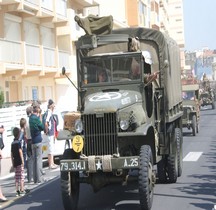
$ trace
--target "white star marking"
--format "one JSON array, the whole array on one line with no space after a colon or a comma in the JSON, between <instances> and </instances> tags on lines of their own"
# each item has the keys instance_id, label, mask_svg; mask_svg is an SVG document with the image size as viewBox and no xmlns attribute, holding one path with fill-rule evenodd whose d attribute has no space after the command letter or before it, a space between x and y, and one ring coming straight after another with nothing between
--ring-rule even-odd
<instances>
[{"instance_id":1,"label":"white star marking","mask_svg":"<svg viewBox=\"0 0 216 210\"><path fill-rule=\"evenodd\" d=\"M100 170L98 169L102 170L102 165L99 159L96 164L96 170Z\"/></svg>"},{"instance_id":2,"label":"white star marking","mask_svg":"<svg viewBox=\"0 0 216 210\"><path fill-rule=\"evenodd\" d=\"M117 92L112 92L108 93L101 93L93 96L88 100L91 101L104 101L113 100L121 98L121 94Z\"/></svg>"}]
</instances>

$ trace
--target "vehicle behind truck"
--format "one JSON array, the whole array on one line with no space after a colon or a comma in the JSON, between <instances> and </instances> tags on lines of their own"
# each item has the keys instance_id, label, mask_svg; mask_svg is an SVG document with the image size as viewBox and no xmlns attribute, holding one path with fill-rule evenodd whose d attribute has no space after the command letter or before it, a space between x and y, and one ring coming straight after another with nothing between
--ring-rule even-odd
<instances>
[{"instance_id":1,"label":"vehicle behind truck","mask_svg":"<svg viewBox=\"0 0 216 210\"><path fill-rule=\"evenodd\" d=\"M183 103L183 111L182 124L184 128L187 128L192 131L192 135L195 136L199 131L200 112L200 102L199 85L198 83L192 84L194 83L188 83L190 84L186 84L182 85Z\"/></svg>"},{"instance_id":2,"label":"vehicle behind truck","mask_svg":"<svg viewBox=\"0 0 216 210\"><path fill-rule=\"evenodd\" d=\"M213 88L212 88L209 80L206 75L205 73L202 80L201 81L200 87L201 85L200 91L201 107L205 107L210 105L213 108L211 109L215 109L215 99L214 92Z\"/></svg>"},{"instance_id":3,"label":"vehicle behind truck","mask_svg":"<svg viewBox=\"0 0 216 210\"><path fill-rule=\"evenodd\" d=\"M98 192L102 187L115 183L125 186L129 181L136 181L138 185L140 205L142 210L151 210L155 185L157 180L161 183L175 183L182 172L182 95L180 73L180 59L179 48L175 41L156 30L143 28L125 28L114 30L108 35L87 35L80 37L76 43L77 54L78 96L78 108L77 113L71 115L71 120L67 119L67 124L71 124L66 132L69 139L71 138L71 148L65 150L60 164L61 176L61 187L63 203L65 210L74 210L78 208L78 203L81 183L89 183L93 188L94 192ZM98 79L102 74L105 80ZM67 75L63 69L63 74Z\"/></svg>"}]
</instances>

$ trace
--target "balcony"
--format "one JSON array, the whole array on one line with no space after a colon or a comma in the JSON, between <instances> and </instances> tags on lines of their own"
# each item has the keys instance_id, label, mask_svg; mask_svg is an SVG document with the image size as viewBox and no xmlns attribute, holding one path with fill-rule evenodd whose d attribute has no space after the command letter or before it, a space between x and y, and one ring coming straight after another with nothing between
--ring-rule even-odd
<instances>
[{"instance_id":1,"label":"balcony","mask_svg":"<svg viewBox=\"0 0 216 210\"><path fill-rule=\"evenodd\" d=\"M38 45L26 44L26 64L29 65L37 67L40 67L41 66L40 51L40 46Z\"/></svg>"},{"instance_id":2,"label":"balcony","mask_svg":"<svg viewBox=\"0 0 216 210\"><path fill-rule=\"evenodd\" d=\"M50 22L54 23L59 22L66 22L67 20L67 1L63 0L57 0L59 1L53 0L48 0L44 1L40 0L0 0L0 5L5 12L9 12L14 13L18 12L21 13L22 17L37 17L42 19L42 21L46 22Z\"/></svg>"},{"instance_id":3,"label":"balcony","mask_svg":"<svg viewBox=\"0 0 216 210\"><path fill-rule=\"evenodd\" d=\"M53 48L37 45L29 44L30 43L23 44L23 42L0 39L0 74L4 74L9 75L13 74L15 75L19 74L38 75L44 76L43 75L51 73L55 74L60 72L62 67L64 66L68 69L70 69L70 56L71 56L70 52L61 50L57 51Z\"/></svg>"},{"instance_id":4,"label":"balcony","mask_svg":"<svg viewBox=\"0 0 216 210\"><path fill-rule=\"evenodd\" d=\"M21 42L13 41L11 41L0 39L0 61L8 62L13 63L21 64L22 62L22 49Z\"/></svg>"},{"instance_id":5,"label":"balcony","mask_svg":"<svg viewBox=\"0 0 216 210\"><path fill-rule=\"evenodd\" d=\"M0 0L0 5L7 5L11 4L20 3L20 0Z\"/></svg>"},{"instance_id":6,"label":"balcony","mask_svg":"<svg viewBox=\"0 0 216 210\"><path fill-rule=\"evenodd\" d=\"M24 5L31 7L29 8L34 7L38 8L39 6L39 0L24 0L23 4L24 2Z\"/></svg>"},{"instance_id":7,"label":"balcony","mask_svg":"<svg viewBox=\"0 0 216 210\"><path fill-rule=\"evenodd\" d=\"M59 50L59 68L61 69L63 66L67 69L71 68L70 67L70 62L69 64L70 57L70 53L68 52Z\"/></svg>"},{"instance_id":8,"label":"balcony","mask_svg":"<svg viewBox=\"0 0 216 210\"><path fill-rule=\"evenodd\" d=\"M95 1L97 0L74 0L73 2L76 6L78 9L82 9L86 7L95 6L99 4Z\"/></svg>"},{"instance_id":9,"label":"balcony","mask_svg":"<svg viewBox=\"0 0 216 210\"><path fill-rule=\"evenodd\" d=\"M13 74L17 74L19 70L20 73L21 72L23 68L22 57L22 47L21 42L15 41L11 41L0 39L0 74L5 74L7 71L7 75L9 75L9 72Z\"/></svg>"}]
</instances>

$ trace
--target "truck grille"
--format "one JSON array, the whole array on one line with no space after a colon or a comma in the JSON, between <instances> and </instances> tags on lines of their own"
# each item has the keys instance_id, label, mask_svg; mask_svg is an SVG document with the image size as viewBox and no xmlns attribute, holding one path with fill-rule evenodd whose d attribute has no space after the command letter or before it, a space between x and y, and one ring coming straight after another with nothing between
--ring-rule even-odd
<instances>
[{"instance_id":1,"label":"truck grille","mask_svg":"<svg viewBox=\"0 0 216 210\"><path fill-rule=\"evenodd\" d=\"M91 155L111 155L115 153L117 153L117 126L116 113L104 113L96 115L98 114L83 115L82 118L84 126L84 131L85 141L83 153L88 156Z\"/></svg>"},{"instance_id":2,"label":"truck grille","mask_svg":"<svg viewBox=\"0 0 216 210\"><path fill-rule=\"evenodd\" d=\"M187 110L191 108L183 107L183 114L182 119L187 119Z\"/></svg>"}]
</instances>

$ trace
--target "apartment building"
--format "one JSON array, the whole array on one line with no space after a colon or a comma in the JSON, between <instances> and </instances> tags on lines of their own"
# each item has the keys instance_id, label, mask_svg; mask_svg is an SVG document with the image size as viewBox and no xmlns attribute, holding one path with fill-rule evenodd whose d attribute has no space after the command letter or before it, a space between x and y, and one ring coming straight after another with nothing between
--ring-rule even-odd
<instances>
[{"instance_id":1,"label":"apartment building","mask_svg":"<svg viewBox=\"0 0 216 210\"><path fill-rule=\"evenodd\" d=\"M67 74L76 85L76 66L75 43L79 36L83 35L84 31L78 26L74 20L75 15L82 17L92 14L101 16L112 15L114 19L114 28L127 27L129 26L134 27L138 26L155 28L169 34L173 34L170 29L176 29L169 24L171 23L175 25L168 13L175 15L175 11L171 12L169 10L175 7L173 2L180 2L183 0L171 0L173 6L169 6L168 0L111 0L107 1L101 0L0 0L0 88L3 89L6 102L11 102L27 100L40 100L45 101L52 97L60 107L68 107L64 109L76 110L77 102L77 94L76 90L65 77L61 75L62 66L66 67ZM183 33L174 38L184 47ZM179 27L183 27L182 26L179 20Z\"/></svg>"},{"instance_id":2,"label":"apartment building","mask_svg":"<svg viewBox=\"0 0 216 210\"><path fill-rule=\"evenodd\" d=\"M160 23L160 1L158 0L151 0L151 28L158 30L160 30L160 26L161 28Z\"/></svg>"},{"instance_id":3,"label":"apartment building","mask_svg":"<svg viewBox=\"0 0 216 210\"><path fill-rule=\"evenodd\" d=\"M185 43L184 32L184 28L183 9L183 1L181 0L170 0L169 3L168 7L169 9L169 26L170 24L169 31L169 35L174 39L175 39L179 46L181 50L181 64L182 70L184 70L185 60L185 55L184 51Z\"/></svg>"},{"instance_id":4,"label":"apartment building","mask_svg":"<svg viewBox=\"0 0 216 210\"><path fill-rule=\"evenodd\" d=\"M63 106L66 104L76 110L76 92L69 83L61 74L62 66L66 67L69 76L76 80L76 60L74 42L77 38L82 33L73 20L75 14L87 6L90 6L95 2L90 0L18 0L0 0L0 88L4 91L5 102L11 102L29 100L40 100L45 101L52 98Z\"/></svg>"}]
</instances>

